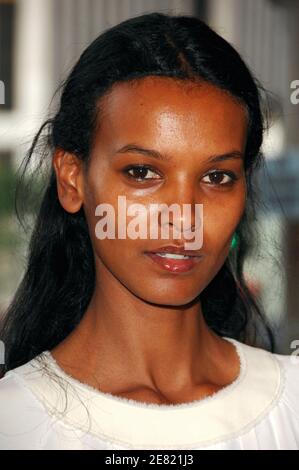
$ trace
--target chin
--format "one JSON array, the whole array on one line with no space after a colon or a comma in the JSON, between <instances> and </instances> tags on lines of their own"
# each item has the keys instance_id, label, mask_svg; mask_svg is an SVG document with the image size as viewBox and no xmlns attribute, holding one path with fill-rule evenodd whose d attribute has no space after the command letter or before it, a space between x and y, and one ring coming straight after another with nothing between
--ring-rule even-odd
<instances>
[{"instance_id":1,"label":"chin","mask_svg":"<svg viewBox=\"0 0 299 470\"><path fill-rule=\"evenodd\" d=\"M199 300L200 291L197 284L196 288L192 285L181 287L174 283L172 284L164 280L164 285L161 289L161 280L155 287L155 283L149 283L146 287L146 289L136 289L135 294L144 301L152 304L168 306L183 306Z\"/></svg>"}]
</instances>

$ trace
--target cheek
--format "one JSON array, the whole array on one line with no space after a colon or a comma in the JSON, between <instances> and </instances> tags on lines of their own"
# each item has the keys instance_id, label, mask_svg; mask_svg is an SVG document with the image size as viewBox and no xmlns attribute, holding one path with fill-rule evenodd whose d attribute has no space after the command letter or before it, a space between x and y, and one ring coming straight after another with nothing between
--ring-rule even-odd
<instances>
[{"instance_id":1,"label":"cheek","mask_svg":"<svg viewBox=\"0 0 299 470\"><path fill-rule=\"evenodd\" d=\"M228 197L219 198L220 203L210 203L204 204L203 213L203 234L204 246L213 248L213 254L222 256L224 250L228 255L232 236L243 215L246 205L246 193L244 185L240 186L238 193L235 193Z\"/></svg>"},{"instance_id":2,"label":"cheek","mask_svg":"<svg viewBox=\"0 0 299 470\"><path fill-rule=\"evenodd\" d=\"M113 182L106 179L101 186L100 181L89 185L89 194L85 201L85 212L89 228L90 235L96 257L104 263L110 270L121 272L122 270L127 272L128 263L132 264L137 261L144 249L147 240L139 238L133 239L132 232L134 233L135 224L129 225L137 215L127 215L128 207L136 202L127 197ZM147 220L149 211L145 210L141 216L148 228ZM137 226L136 231L140 232Z\"/></svg>"},{"instance_id":3,"label":"cheek","mask_svg":"<svg viewBox=\"0 0 299 470\"><path fill-rule=\"evenodd\" d=\"M138 265L141 260L144 246L141 243L145 241L140 239L134 240L126 239L122 240L118 239L108 239L100 240L95 237L94 247L97 258L111 271L115 274L123 274L126 278L130 273L136 277L136 272L135 267L132 271L130 268Z\"/></svg>"},{"instance_id":4,"label":"cheek","mask_svg":"<svg viewBox=\"0 0 299 470\"><path fill-rule=\"evenodd\" d=\"M115 209L117 206L117 185L112 181L104 164L96 167L90 167L88 176L85 181L84 192L84 210L90 231L90 235L93 242L97 244L99 240L97 239L95 234L96 226L100 219L99 212L99 208L102 204Z\"/></svg>"}]
</instances>

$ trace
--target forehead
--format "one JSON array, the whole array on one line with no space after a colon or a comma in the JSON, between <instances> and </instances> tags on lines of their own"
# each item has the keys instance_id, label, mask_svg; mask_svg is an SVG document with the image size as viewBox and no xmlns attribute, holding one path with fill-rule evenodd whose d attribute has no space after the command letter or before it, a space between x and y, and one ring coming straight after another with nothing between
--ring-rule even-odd
<instances>
[{"instance_id":1,"label":"forehead","mask_svg":"<svg viewBox=\"0 0 299 470\"><path fill-rule=\"evenodd\" d=\"M102 99L100 103L101 111L101 118L96 140L100 139L102 144L112 144L116 147L131 142L135 142L162 145L175 148L179 145L196 145L197 149L204 144L212 147L221 143L242 147L246 136L248 117L245 107L241 104L228 93L206 82L196 83L186 80L180 81L167 77L147 77L131 82L124 82L116 84Z\"/></svg>"}]
</instances>

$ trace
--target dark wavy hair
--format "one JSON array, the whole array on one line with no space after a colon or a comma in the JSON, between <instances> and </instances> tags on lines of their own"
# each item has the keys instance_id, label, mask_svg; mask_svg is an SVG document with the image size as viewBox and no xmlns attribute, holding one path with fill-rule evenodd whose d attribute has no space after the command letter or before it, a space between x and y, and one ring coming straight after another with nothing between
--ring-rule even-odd
<instances>
[{"instance_id":1,"label":"dark wavy hair","mask_svg":"<svg viewBox=\"0 0 299 470\"><path fill-rule=\"evenodd\" d=\"M264 348L274 351L274 334L258 300L247 286L243 270L245 259L254 247L255 239L256 198L253 172L262 164L263 156L260 150L265 129L265 116L262 110L260 86L236 50L206 24L196 17L165 14L155 12L134 17L104 31L84 51L66 79L56 91L62 91L56 114L44 121L23 161L23 179L33 155L37 154L43 136L47 152L43 151L41 160L50 162L55 149L60 148L72 153L84 161L87 167L95 133L101 121L103 108L100 100L115 84L148 76L163 76L183 80L206 81L225 91L245 106L249 116L248 133L244 163L246 174L248 196L246 208L237 229L238 245L229 255L221 269L200 295L203 312L207 324L216 334L234 338L248 344L257 345L260 340ZM94 257L83 207L76 213L67 213L59 203L55 173L51 163L29 244L25 272L13 298L5 313L1 331L1 338L6 344L6 370L22 365L43 351L52 348L64 339L79 323L90 301L95 285Z\"/></svg>"}]
</instances>

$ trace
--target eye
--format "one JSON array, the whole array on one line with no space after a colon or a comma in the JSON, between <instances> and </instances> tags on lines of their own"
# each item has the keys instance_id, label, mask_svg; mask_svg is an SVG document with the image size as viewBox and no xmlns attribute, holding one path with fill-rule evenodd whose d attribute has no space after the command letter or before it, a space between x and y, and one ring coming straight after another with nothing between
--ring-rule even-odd
<instances>
[{"instance_id":1,"label":"eye","mask_svg":"<svg viewBox=\"0 0 299 470\"><path fill-rule=\"evenodd\" d=\"M206 175L204 178L209 178L211 182L207 181L206 180L207 184L209 184L214 186L221 185L231 185L237 180L237 176L232 172L217 171L213 171ZM224 179L224 182L221 181Z\"/></svg>"},{"instance_id":2,"label":"eye","mask_svg":"<svg viewBox=\"0 0 299 470\"><path fill-rule=\"evenodd\" d=\"M123 172L131 178L132 178L138 181L142 181L156 179L160 179L160 177L151 167L144 165L132 165L123 170ZM145 177L148 176L149 174L149 177Z\"/></svg>"}]
</instances>

